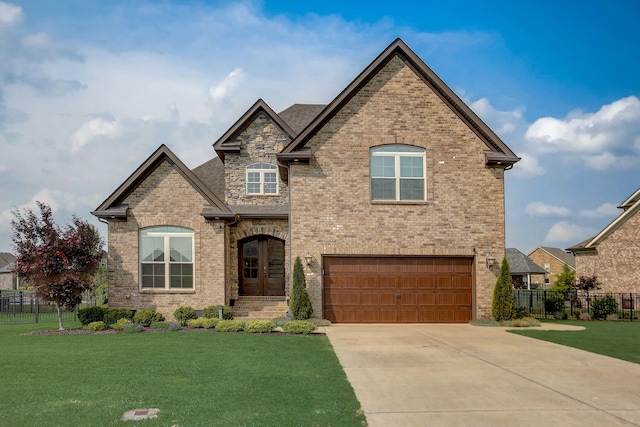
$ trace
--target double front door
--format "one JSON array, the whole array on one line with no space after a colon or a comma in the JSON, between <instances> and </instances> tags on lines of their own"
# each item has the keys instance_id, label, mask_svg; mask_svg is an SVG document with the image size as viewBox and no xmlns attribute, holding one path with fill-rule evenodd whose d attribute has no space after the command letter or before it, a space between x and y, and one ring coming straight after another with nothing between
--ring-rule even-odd
<instances>
[{"instance_id":1,"label":"double front door","mask_svg":"<svg viewBox=\"0 0 640 427\"><path fill-rule=\"evenodd\" d=\"M284 296L285 292L284 247L284 241L270 236L259 236L240 241L238 249L240 286L239 291L241 296Z\"/></svg>"}]
</instances>

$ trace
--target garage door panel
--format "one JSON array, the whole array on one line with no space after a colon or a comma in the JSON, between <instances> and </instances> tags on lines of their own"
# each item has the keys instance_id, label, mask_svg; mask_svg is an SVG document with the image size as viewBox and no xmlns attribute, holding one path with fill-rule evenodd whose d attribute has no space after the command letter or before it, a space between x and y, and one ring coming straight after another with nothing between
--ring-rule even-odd
<instances>
[{"instance_id":1,"label":"garage door panel","mask_svg":"<svg viewBox=\"0 0 640 427\"><path fill-rule=\"evenodd\" d=\"M377 322L384 323L407 322L467 322L471 319L473 295L473 258L419 257L329 257L323 257L324 281L323 301L326 317L333 322Z\"/></svg>"}]
</instances>

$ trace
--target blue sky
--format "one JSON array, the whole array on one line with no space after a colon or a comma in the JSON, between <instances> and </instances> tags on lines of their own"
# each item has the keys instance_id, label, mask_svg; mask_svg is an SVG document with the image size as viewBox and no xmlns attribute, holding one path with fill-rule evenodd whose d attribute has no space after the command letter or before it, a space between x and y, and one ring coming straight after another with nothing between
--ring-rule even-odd
<instances>
[{"instance_id":1,"label":"blue sky","mask_svg":"<svg viewBox=\"0 0 640 427\"><path fill-rule=\"evenodd\" d=\"M54 2L0 0L0 251L11 251L12 210L35 206L36 199L51 204L58 223L66 223L73 214L92 221L106 236L106 227L89 214L161 144L166 144L192 168L213 157L212 143L260 97L279 112L294 103L328 103L396 37L400 37L523 158L506 176L506 244L527 253L540 245L566 248L597 233L619 214L618 204L640 187L640 58L636 48L640 44L639 1L487 1L431 2L427 1L367 2L365 7L345 1L173 1L153 2L62 0Z\"/></svg>"}]
</instances>

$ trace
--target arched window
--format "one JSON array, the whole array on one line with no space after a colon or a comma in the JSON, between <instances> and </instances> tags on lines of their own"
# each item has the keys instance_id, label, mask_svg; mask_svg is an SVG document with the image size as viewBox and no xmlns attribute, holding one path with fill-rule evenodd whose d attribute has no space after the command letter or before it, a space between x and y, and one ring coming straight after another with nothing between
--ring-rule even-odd
<instances>
[{"instance_id":1,"label":"arched window","mask_svg":"<svg viewBox=\"0 0 640 427\"><path fill-rule=\"evenodd\" d=\"M187 228L171 226L161 226L142 229L140 233L140 285L142 289L193 289L194 256L193 237L193 230Z\"/></svg>"},{"instance_id":2,"label":"arched window","mask_svg":"<svg viewBox=\"0 0 640 427\"><path fill-rule=\"evenodd\" d=\"M274 195L278 194L277 166L265 163L253 163L255 164L248 165L246 171L246 188L247 194L258 195Z\"/></svg>"},{"instance_id":3,"label":"arched window","mask_svg":"<svg viewBox=\"0 0 640 427\"><path fill-rule=\"evenodd\" d=\"M375 201L422 201L426 200L425 150L421 148L407 145L387 145L371 148L370 158L371 199Z\"/></svg>"}]
</instances>

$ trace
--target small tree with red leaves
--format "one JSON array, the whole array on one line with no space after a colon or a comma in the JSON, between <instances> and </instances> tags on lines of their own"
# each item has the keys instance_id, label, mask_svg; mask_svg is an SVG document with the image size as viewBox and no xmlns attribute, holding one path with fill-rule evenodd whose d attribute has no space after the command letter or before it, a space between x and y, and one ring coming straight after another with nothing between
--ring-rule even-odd
<instances>
[{"instance_id":1,"label":"small tree with red leaves","mask_svg":"<svg viewBox=\"0 0 640 427\"><path fill-rule=\"evenodd\" d=\"M82 292L93 287L93 277L99 267L102 256L101 250L103 242L96 228L87 222L73 215L72 222L63 229L54 223L50 206L41 202L37 202L40 212L39 216L30 209L26 209L22 212L14 211L16 219L11 221L13 232L12 238L16 253L14 272L21 280L25 281L38 297L56 304L60 331L64 329L62 314L63 307L72 310L82 301Z\"/></svg>"}]
</instances>

